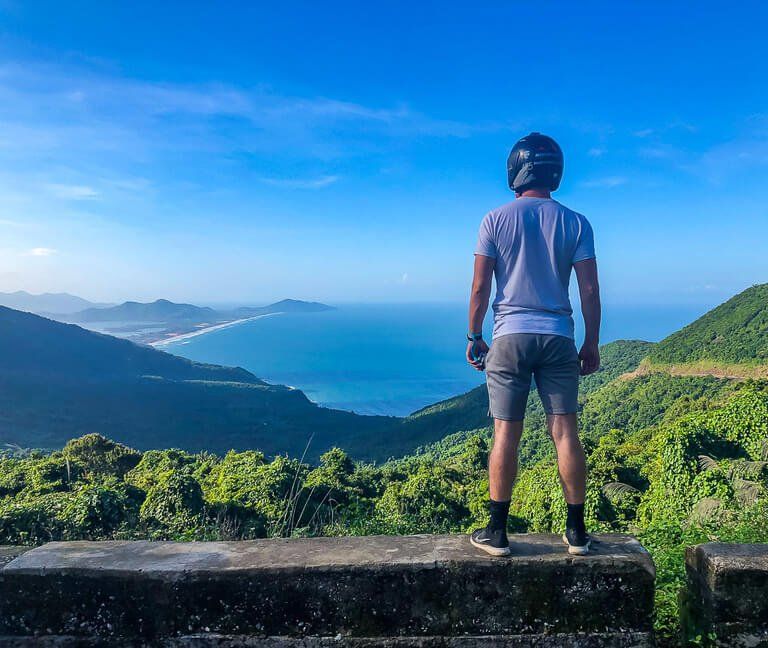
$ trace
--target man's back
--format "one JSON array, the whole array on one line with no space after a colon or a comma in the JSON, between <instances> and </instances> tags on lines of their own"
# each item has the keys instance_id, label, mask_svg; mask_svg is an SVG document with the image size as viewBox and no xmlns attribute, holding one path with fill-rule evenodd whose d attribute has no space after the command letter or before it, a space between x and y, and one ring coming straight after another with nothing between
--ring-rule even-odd
<instances>
[{"instance_id":1,"label":"man's back","mask_svg":"<svg viewBox=\"0 0 768 648\"><path fill-rule=\"evenodd\" d=\"M526 407L533 379L547 417L548 430L555 444L558 467L567 507L564 540L571 555L586 555L592 542L583 518L586 493L586 461L577 426L579 375L588 375L599 369L600 298L592 231L587 219L551 199L551 193L559 188L564 166L563 152L553 138L535 132L518 140L507 159L507 181L518 199L487 214L482 223L475 253L466 350L467 362L477 370L486 372L490 414L494 420L494 440L489 459L489 523L469 536L472 545L493 556L510 554L507 529L512 488L517 472L518 447L523 430ZM585 340L579 352L575 346L568 287L572 267L576 271L584 324ZM497 281L493 343L489 346L482 333L494 273Z\"/></svg>"},{"instance_id":2,"label":"man's back","mask_svg":"<svg viewBox=\"0 0 768 648\"><path fill-rule=\"evenodd\" d=\"M495 315L494 338L511 333L539 333L573 337L574 331L568 287L572 264L595 257L592 229L586 218L549 198L522 197L488 213L481 224L476 254L495 258L495 274L497 285L497 294L493 304Z\"/></svg>"}]
</instances>

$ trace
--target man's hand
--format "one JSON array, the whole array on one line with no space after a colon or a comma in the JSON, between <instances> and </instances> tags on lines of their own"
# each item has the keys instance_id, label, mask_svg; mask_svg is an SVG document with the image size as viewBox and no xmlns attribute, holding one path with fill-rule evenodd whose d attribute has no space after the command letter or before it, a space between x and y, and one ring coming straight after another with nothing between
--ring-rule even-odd
<instances>
[{"instance_id":1,"label":"man's hand","mask_svg":"<svg viewBox=\"0 0 768 648\"><path fill-rule=\"evenodd\" d=\"M594 373L600 368L600 355L598 345L595 343L587 343L585 342L578 355L581 365L581 375L584 376Z\"/></svg>"},{"instance_id":2,"label":"man's hand","mask_svg":"<svg viewBox=\"0 0 768 648\"><path fill-rule=\"evenodd\" d=\"M485 357L489 350L487 343L481 339L467 343L466 357L469 364L479 371L483 371L485 366Z\"/></svg>"}]
</instances>

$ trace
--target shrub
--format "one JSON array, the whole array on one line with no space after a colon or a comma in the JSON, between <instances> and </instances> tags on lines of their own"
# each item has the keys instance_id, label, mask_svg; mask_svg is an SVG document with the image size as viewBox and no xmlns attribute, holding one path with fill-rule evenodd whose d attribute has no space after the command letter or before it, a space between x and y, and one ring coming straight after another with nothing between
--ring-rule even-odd
<instances>
[{"instance_id":1,"label":"shrub","mask_svg":"<svg viewBox=\"0 0 768 648\"><path fill-rule=\"evenodd\" d=\"M62 451L62 455L82 467L83 471L89 475L109 475L121 478L141 461L141 453L123 445L110 440L98 434L89 434L79 438L71 440L65 445Z\"/></svg>"}]
</instances>

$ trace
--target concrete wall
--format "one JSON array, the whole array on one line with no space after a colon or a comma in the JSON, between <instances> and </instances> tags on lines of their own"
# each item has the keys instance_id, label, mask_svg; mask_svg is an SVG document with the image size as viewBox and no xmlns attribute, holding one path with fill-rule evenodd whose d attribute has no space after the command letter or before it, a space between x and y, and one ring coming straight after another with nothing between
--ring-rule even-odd
<instances>
[{"instance_id":1,"label":"concrete wall","mask_svg":"<svg viewBox=\"0 0 768 648\"><path fill-rule=\"evenodd\" d=\"M768 545L709 543L688 548L686 555L686 565L688 585L683 600L683 622L685 634L690 638L700 636L704 644L740 648L768 647Z\"/></svg>"},{"instance_id":2,"label":"concrete wall","mask_svg":"<svg viewBox=\"0 0 768 648\"><path fill-rule=\"evenodd\" d=\"M491 558L473 549L465 536L434 536L326 538L232 542L56 542L20 554L0 570L0 635L5 635L3 646L103 645L372 647L579 646L586 648L651 646L654 568L648 553L633 539L622 536L599 537L595 552L586 557L569 557L559 537L547 535L514 535L511 558Z\"/></svg>"}]
</instances>

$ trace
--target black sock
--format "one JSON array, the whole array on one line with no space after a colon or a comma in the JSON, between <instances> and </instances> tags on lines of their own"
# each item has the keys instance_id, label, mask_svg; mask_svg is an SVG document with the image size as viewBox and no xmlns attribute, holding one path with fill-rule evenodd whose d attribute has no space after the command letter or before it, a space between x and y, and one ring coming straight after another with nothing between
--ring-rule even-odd
<instances>
[{"instance_id":1,"label":"black sock","mask_svg":"<svg viewBox=\"0 0 768 648\"><path fill-rule=\"evenodd\" d=\"M490 521L489 526L492 531L501 530L506 531L510 504L510 500L504 501L498 501L490 500L489 508L490 512Z\"/></svg>"},{"instance_id":2,"label":"black sock","mask_svg":"<svg viewBox=\"0 0 768 648\"><path fill-rule=\"evenodd\" d=\"M574 530L578 532L585 532L584 511L584 503L580 504L567 504L567 513L566 528Z\"/></svg>"}]
</instances>

